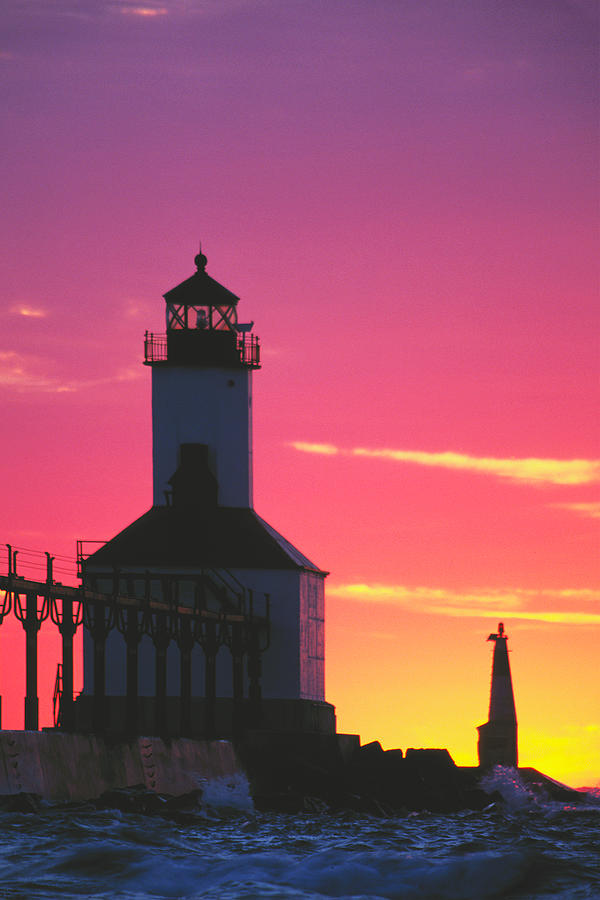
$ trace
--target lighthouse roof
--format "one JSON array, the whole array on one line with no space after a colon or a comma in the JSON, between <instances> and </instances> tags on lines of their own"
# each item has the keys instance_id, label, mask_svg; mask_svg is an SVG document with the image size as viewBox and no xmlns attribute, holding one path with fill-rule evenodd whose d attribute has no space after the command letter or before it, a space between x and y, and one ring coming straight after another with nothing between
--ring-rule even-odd
<instances>
[{"instance_id":1,"label":"lighthouse roof","mask_svg":"<svg viewBox=\"0 0 600 900\"><path fill-rule=\"evenodd\" d=\"M170 506L156 507L149 510L88 558L88 563L92 565L126 568L131 567L196 569L201 567L235 569L299 569L327 575L251 509L245 508L216 507L204 514L196 508Z\"/></svg>"},{"instance_id":2,"label":"lighthouse roof","mask_svg":"<svg viewBox=\"0 0 600 900\"><path fill-rule=\"evenodd\" d=\"M171 304L190 306L227 306L236 305L240 298L231 292L206 273L203 269L199 269L197 272L163 295L165 300Z\"/></svg>"}]
</instances>

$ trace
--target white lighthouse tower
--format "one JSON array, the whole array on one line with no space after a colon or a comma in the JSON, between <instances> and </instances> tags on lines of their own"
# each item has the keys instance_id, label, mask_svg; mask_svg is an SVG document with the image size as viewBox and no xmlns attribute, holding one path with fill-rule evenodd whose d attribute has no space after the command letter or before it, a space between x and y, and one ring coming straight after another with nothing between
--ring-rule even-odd
<instances>
[{"instance_id":1,"label":"white lighthouse tower","mask_svg":"<svg viewBox=\"0 0 600 900\"><path fill-rule=\"evenodd\" d=\"M144 362L152 373L153 507L91 555L80 558L84 584L92 590L137 600L126 616L95 615L84 635L84 690L76 705L78 727L109 731L228 736L244 718L244 704L252 713L252 727L271 731L335 733L335 710L324 698L324 572L271 527L254 511L252 485L252 375L260 366L260 346L251 326L238 321L238 297L207 274L204 254L195 257L196 273L166 293L166 334L146 333ZM169 610L189 607L189 629L182 634Z\"/></svg>"},{"instance_id":2,"label":"white lighthouse tower","mask_svg":"<svg viewBox=\"0 0 600 900\"><path fill-rule=\"evenodd\" d=\"M208 462L219 484L219 504L228 507L252 507L252 370L260 367L259 341L251 332L252 324L239 324L237 313L238 298L206 273L207 258L201 253L195 257L196 273L164 295L166 302L166 341L146 336L146 363L152 366L153 472L153 505L166 505L170 494L170 480L179 463L179 448L187 443L208 446Z\"/></svg>"}]
</instances>

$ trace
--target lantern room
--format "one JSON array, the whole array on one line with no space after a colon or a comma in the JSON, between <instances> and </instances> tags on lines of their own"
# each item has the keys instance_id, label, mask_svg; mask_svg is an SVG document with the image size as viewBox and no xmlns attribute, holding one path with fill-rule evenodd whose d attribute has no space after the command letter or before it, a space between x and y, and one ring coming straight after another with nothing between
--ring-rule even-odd
<instances>
[{"instance_id":1,"label":"lantern room","mask_svg":"<svg viewBox=\"0 0 600 900\"><path fill-rule=\"evenodd\" d=\"M151 365L157 364L240 367L255 369L260 368L260 347L258 338L251 333L254 322L238 323L237 305L240 299L206 273L207 257L200 252L195 258L197 270L193 275L163 295L166 302L166 335L145 333L145 363Z\"/></svg>"}]
</instances>

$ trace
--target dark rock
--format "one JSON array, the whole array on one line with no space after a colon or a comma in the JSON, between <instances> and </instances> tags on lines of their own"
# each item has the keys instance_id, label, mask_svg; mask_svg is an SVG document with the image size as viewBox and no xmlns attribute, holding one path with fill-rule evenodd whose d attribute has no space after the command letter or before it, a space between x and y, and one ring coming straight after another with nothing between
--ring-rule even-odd
<instances>
[{"instance_id":1,"label":"dark rock","mask_svg":"<svg viewBox=\"0 0 600 900\"><path fill-rule=\"evenodd\" d=\"M34 793L20 792L19 793L10 795L4 795L0 797L0 810L7 812L39 813L44 805L40 796Z\"/></svg>"},{"instance_id":2,"label":"dark rock","mask_svg":"<svg viewBox=\"0 0 600 900\"><path fill-rule=\"evenodd\" d=\"M166 798L165 807L169 812L174 811L192 812L197 811L201 804L203 793L203 789L198 789L182 795L170 797Z\"/></svg>"},{"instance_id":3,"label":"dark rock","mask_svg":"<svg viewBox=\"0 0 600 900\"><path fill-rule=\"evenodd\" d=\"M404 760L404 755L402 749L391 749L384 752L386 760Z\"/></svg>"},{"instance_id":4,"label":"dark rock","mask_svg":"<svg viewBox=\"0 0 600 900\"><path fill-rule=\"evenodd\" d=\"M360 746L359 753L361 759L379 759L384 753L381 743L378 741L374 741L367 744Z\"/></svg>"},{"instance_id":5,"label":"dark rock","mask_svg":"<svg viewBox=\"0 0 600 900\"><path fill-rule=\"evenodd\" d=\"M259 811L298 813L305 810L304 802L305 797L301 794L292 790L284 792L274 793L266 794L268 793L257 794L254 800L255 809Z\"/></svg>"},{"instance_id":6,"label":"dark rock","mask_svg":"<svg viewBox=\"0 0 600 900\"><path fill-rule=\"evenodd\" d=\"M327 810L340 811L347 810L385 816L412 811L447 813L468 809L481 810L490 804L490 797L479 788L477 769L459 769L446 749L408 749L405 755L398 749L384 751L379 741L351 748L352 752L342 755L334 735L254 734L238 748L251 783L251 791L257 810L297 812L308 809L314 811Z\"/></svg>"},{"instance_id":7,"label":"dark rock","mask_svg":"<svg viewBox=\"0 0 600 900\"><path fill-rule=\"evenodd\" d=\"M94 801L93 805L98 809L114 809L130 813L159 815L171 819L184 820L187 813L193 813L198 811L202 796L202 790L195 790L186 794L178 796L163 795L148 789L143 784L129 788L107 791Z\"/></svg>"}]
</instances>

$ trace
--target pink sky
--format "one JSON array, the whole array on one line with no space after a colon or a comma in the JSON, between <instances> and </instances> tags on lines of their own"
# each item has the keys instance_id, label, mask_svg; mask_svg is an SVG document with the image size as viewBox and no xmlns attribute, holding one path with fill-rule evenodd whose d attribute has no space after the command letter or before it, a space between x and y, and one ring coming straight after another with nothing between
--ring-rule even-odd
<instances>
[{"instance_id":1,"label":"pink sky","mask_svg":"<svg viewBox=\"0 0 600 900\"><path fill-rule=\"evenodd\" d=\"M598 22L595 2L385 2L238 0L145 3L6 0L0 46L4 108L0 396L3 421L3 541L73 555L75 538L109 538L151 504L150 374L141 364L143 331L164 329L162 294L190 274L200 238L211 275L242 297L241 318L254 320L265 351L255 382L255 499L257 511L329 571L327 693L338 709L338 727L391 746L447 746L458 763L475 761L476 726L486 720L491 658L485 638L502 618L509 634L523 762L578 783L597 779L600 753L598 498ZM7 625L0 628L0 687L6 703L22 706L18 671L6 672Z\"/></svg>"}]
</instances>

